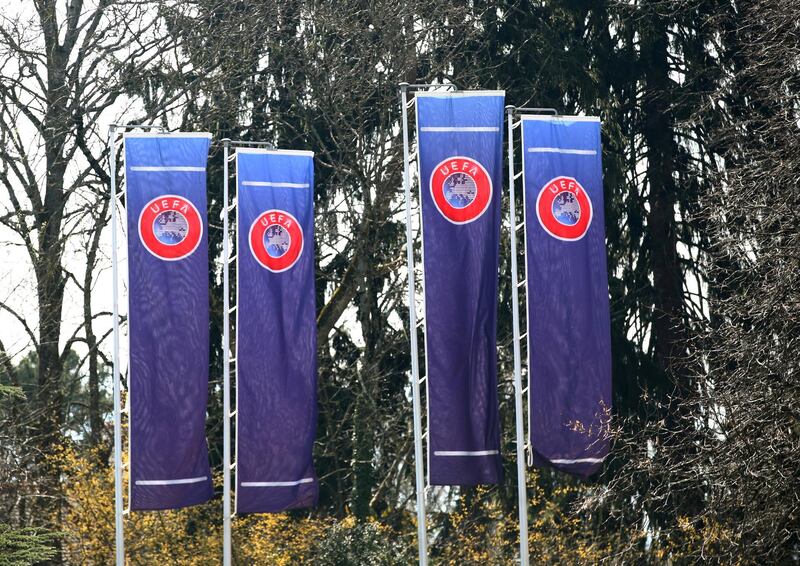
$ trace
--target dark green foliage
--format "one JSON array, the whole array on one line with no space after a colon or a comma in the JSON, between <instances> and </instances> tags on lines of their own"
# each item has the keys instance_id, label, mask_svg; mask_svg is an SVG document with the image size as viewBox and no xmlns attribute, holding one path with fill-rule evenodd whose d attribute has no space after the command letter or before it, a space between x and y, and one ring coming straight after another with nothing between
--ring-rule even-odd
<instances>
[{"instance_id":1,"label":"dark green foliage","mask_svg":"<svg viewBox=\"0 0 800 566\"><path fill-rule=\"evenodd\" d=\"M310 552L314 564L320 566L359 566L363 565L380 566L399 566L413 563L416 557L406 543L398 538L397 534L375 522L366 522L350 527L339 524L335 525L327 532L327 536L314 544Z\"/></svg>"},{"instance_id":2,"label":"dark green foliage","mask_svg":"<svg viewBox=\"0 0 800 566\"><path fill-rule=\"evenodd\" d=\"M56 553L54 542L58 535L42 529L30 528L15 528L5 524L0 524L0 566L23 566L36 564L54 557Z\"/></svg>"}]
</instances>

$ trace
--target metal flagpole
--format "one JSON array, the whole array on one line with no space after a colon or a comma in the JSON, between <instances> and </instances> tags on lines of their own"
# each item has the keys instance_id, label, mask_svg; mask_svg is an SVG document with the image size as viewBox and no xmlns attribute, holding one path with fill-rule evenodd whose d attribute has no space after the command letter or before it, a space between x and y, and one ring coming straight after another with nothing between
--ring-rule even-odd
<instances>
[{"instance_id":1,"label":"metal flagpole","mask_svg":"<svg viewBox=\"0 0 800 566\"><path fill-rule=\"evenodd\" d=\"M404 167L403 172L403 181L405 197L405 213L407 248L409 327L411 346L411 361L413 408L414 447L415 457L416 495L417 509L419 566L427 566L427 536L423 458L419 372L416 311L414 258L411 222L411 199L409 165L409 147L407 101L408 82L399 84L401 99Z\"/></svg>"},{"instance_id":2,"label":"metal flagpole","mask_svg":"<svg viewBox=\"0 0 800 566\"><path fill-rule=\"evenodd\" d=\"M223 148L223 205L222 209L223 219L223 293L224 297L223 322L223 467L223 566L230 566L232 562L232 503L231 470L236 466L232 462L231 421L237 411L231 411L231 390L230 367L231 363L230 340L230 315L233 310L238 308L238 304L232 308L230 304L230 272L231 260L237 256L230 256L229 232L230 214L235 205L230 203L229 178L229 166L231 159L231 146L235 152L237 147L248 146L274 148L270 142L233 141L227 137L222 140Z\"/></svg>"},{"instance_id":3,"label":"metal flagpole","mask_svg":"<svg viewBox=\"0 0 800 566\"><path fill-rule=\"evenodd\" d=\"M419 566L428 566L428 531L425 519L425 473L422 462L424 455L422 451L422 416L419 386L419 355L417 343L417 326L416 295L414 272L414 241L411 234L411 182L409 177L408 164L409 155L408 146L408 83L400 83L400 102L403 113L403 188L406 200L406 259L408 266L408 329L411 336L411 389L414 407L414 460L417 489L417 536L419 548Z\"/></svg>"},{"instance_id":4,"label":"metal flagpole","mask_svg":"<svg viewBox=\"0 0 800 566\"><path fill-rule=\"evenodd\" d=\"M229 257L229 154L230 140L226 138L223 142L224 169L223 174L223 293L224 297L223 324L223 440L223 566L231 566L231 448L230 411L230 320Z\"/></svg>"},{"instance_id":5,"label":"metal flagpole","mask_svg":"<svg viewBox=\"0 0 800 566\"><path fill-rule=\"evenodd\" d=\"M125 556L124 546L122 478L121 405L119 353L118 288L117 222L116 167L116 151L115 147L116 129L115 125L110 125L108 143L110 178L111 218L112 240L112 260L113 334L113 392L114 414L114 437L115 531L116 565L124 566Z\"/></svg>"},{"instance_id":6,"label":"metal flagpole","mask_svg":"<svg viewBox=\"0 0 800 566\"><path fill-rule=\"evenodd\" d=\"M546 107L513 107L513 115L530 114L547 114L558 115L557 109ZM527 423L527 464L529 467L533 466L533 449L531 443L531 420L529 416ZM526 351L530 353L530 337L529 328L526 328ZM528 404L530 412L530 388L531 376L529 372L528 379ZM528 277L527 261L524 269L525 277L522 283L527 283ZM517 272L515 268L514 273L515 291L518 297L518 287L516 283ZM515 339L517 343L521 343L521 338L518 330L515 335ZM524 157L523 160L523 170L518 174L524 178ZM523 247L527 258L527 240ZM525 223L526 217L523 210L523 224ZM516 238L517 227L515 225L514 230L514 234ZM527 301L528 288L526 284L526 299ZM515 127L521 126L521 120ZM529 321L526 318L526 324L529 325ZM523 197L523 206L525 201Z\"/></svg>"},{"instance_id":7,"label":"metal flagpole","mask_svg":"<svg viewBox=\"0 0 800 566\"><path fill-rule=\"evenodd\" d=\"M523 418L523 398L521 372L518 277L516 232L517 234L515 192L515 178L513 142L513 135L514 105L506 106L508 141L508 170L510 210L510 232L512 287L513 354L514 367L515 414L518 498L520 539L520 566L529 566L527 501L526 482L525 437Z\"/></svg>"},{"instance_id":8,"label":"metal flagpole","mask_svg":"<svg viewBox=\"0 0 800 566\"><path fill-rule=\"evenodd\" d=\"M454 84L411 84L404 82L399 84L402 119L403 149L403 181L405 200L405 214L407 249L409 325L410 332L411 360L415 462L416 494L417 510L419 562L420 566L427 566L427 533L426 516L424 454L422 440L421 403L417 333L415 273L411 219L410 159L408 123L408 93L410 89L443 88L458 90Z\"/></svg>"},{"instance_id":9,"label":"metal flagpole","mask_svg":"<svg viewBox=\"0 0 800 566\"><path fill-rule=\"evenodd\" d=\"M114 449L115 523L115 566L124 566L125 562L124 535L123 517L125 512L123 504L123 498L121 396L120 363L119 358L119 313L118 272L117 208L116 177L116 139L117 131L136 128L153 129L163 131L163 127L145 124L113 124L109 125L108 145L109 173L110 184L112 245L112 296L113 306L112 310L113 346L112 358L113 374Z\"/></svg>"}]
</instances>

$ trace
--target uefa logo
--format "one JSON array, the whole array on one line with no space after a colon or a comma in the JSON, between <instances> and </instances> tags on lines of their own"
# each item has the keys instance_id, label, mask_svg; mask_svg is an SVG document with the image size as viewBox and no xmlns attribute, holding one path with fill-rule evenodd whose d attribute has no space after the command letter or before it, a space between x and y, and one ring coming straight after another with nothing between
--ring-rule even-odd
<instances>
[{"instance_id":1,"label":"uefa logo","mask_svg":"<svg viewBox=\"0 0 800 566\"><path fill-rule=\"evenodd\" d=\"M304 245L302 227L293 215L283 210L269 210L259 215L251 226L249 233L249 244L251 252L258 263L271 272L278 273L288 270L297 262L302 253Z\"/></svg>"},{"instance_id":2,"label":"uefa logo","mask_svg":"<svg viewBox=\"0 0 800 566\"><path fill-rule=\"evenodd\" d=\"M142 210L139 217L138 228L140 240L146 249L157 258L168 261L174 261L186 258L194 252L202 239L203 227L202 219L195 206L187 199L178 195L162 195L148 202Z\"/></svg>"},{"instance_id":3,"label":"uefa logo","mask_svg":"<svg viewBox=\"0 0 800 566\"><path fill-rule=\"evenodd\" d=\"M574 241L579 240L585 236L591 223L593 212L592 204L587 193L575 178L561 176L553 179L546 183L540 191L536 203L536 211L541 226L549 234L555 238L566 241Z\"/></svg>"},{"instance_id":4,"label":"uefa logo","mask_svg":"<svg viewBox=\"0 0 800 566\"><path fill-rule=\"evenodd\" d=\"M438 164L431 175L430 184L430 189L433 200L440 213L450 222L456 224L464 224L472 222L477 219L486 211L491 200L493 188L491 179L483 166L472 158L455 156L447 159Z\"/></svg>"}]
</instances>

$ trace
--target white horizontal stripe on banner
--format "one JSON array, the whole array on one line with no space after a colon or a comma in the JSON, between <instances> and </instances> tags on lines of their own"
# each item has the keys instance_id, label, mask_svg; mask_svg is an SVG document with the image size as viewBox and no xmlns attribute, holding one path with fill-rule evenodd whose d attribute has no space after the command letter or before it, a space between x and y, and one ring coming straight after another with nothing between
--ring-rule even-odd
<instances>
[{"instance_id":1,"label":"white horizontal stripe on banner","mask_svg":"<svg viewBox=\"0 0 800 566\"><path fill-rule=\"evenodd\" d=\"M565 464L588 463L600 463L604 461L604 458L580 458L578 459L554 459L549 461L555 464Z\"/></svg>"},{"instance_id":2,"label":"white horizontal stripe on banner","mask_svg":"<svg viewBox=\"0 0 800 566\"><path fill-rule=\"evenodd\" d=\"M429 91L418 91L413 94L417 97L446 98L466 97L487 96L504 96L505 92L504 90L489 91L485 90L463 91L440 91L433 90ZM443 85L435 85L442 87L451 85L441 84Z\"/></svg>"},{"instance_id":3,"label":"white horizontal stripe on banner","mask_svg":"<svg viewBox=\"0 0 800 566\"><path fill-rule=\"evenodd\" d=\"M241 154L266 154L287 155L291 155L313 157L314 153L313 151L303 150L272 149L247 147L235 147L236 155Z\"/></svg>"},{"instance_id":4,"label":"white horizontal stripe on banner","mask_svg":"<svg viewBox=\"0 0 800 566\"><path fill-rule=\"evenodd\" d=\"M520 116L520 120L528 120L545 121L569 123L572 122L600 122L600 118L593 116L580 116L558 115L528 114Z\"/></svg>"},{"instance_id":5,"label":"white horizontal stripe on banner","mask_svg":"<svg viewBox=\"0 0 800 566\"><path fill-rule=\"evenodd\" d=\"M275 187L296 188L309 188L311 184L305 183L275 182L259 181L242 181L240 185L245 186Z\"/></svg>"},{"instance_id":6,"label":"white horizontal stripe on banner","mask_svg":"<svg viewBox=\"0 0 800 566\"><path fill-rule=\"evenodd\" d=\"M207 476L201 476L203 477L188 478L168 480L139 480L135 481L135 485L168 485L189 484L202 482L208 480Z\"/></svg>"},{"instance_id":7,"label":"white horizontal stripe on banner","mask_svg":"<svg viewBox=\"0 0 800 566\"><path fill-rule=\"evenodd\" d=\"M131 166L129 170L134 171L157 172L170 171L178 171L199 172L203 172L207 169L205 167L185 166Z\"/></svg>"},{"instance_id":8,"label":"white horizontal stripe on banner","mask_svg":"<svg viewBox=\"0 0 800 566\"><path fill-rule=\"evenodd\" d=\"M482 451L434 451L434 456L484 456L500 454L498 450L484 450Z\"/></svg>"},{"instance_id":9,"label":"white horizontal stripe on banner","mask_svg":"<svg viewBox=\"0 0 800 566\"><path fill-rule=\"evenodd\" d=\"M499 132L499 127L421 127L419 131L426 132Z\"/></svg>"},{"instance_id":10,"label":"white horizontal stripe on banner","mask_svg":"<svg viewBox=\"0 0 800 566\"><path fill-rule=\"evenodd\" d=\"M572 149L561 148L547 147L529 147L527 152L534 153L557 153L564 154L587 155L596 155L598 151L594 150Z\"/></svg>"},{"instance_id":11,"label":"white horizontal stripe on banner","mask_svg":"<svg viewBox=\"0 0 800 566\"><path fill-rule=\"evenodd\" d=\"M123 138L172 138L176 139L185 138L201 138L212 139L212 133L202 132L123 132Z\"/></svg>"},{"instance_id":12,"label":"white horizontal stripe on banner","mask_svg":"<svg viewBox=\"0 0 800 566\"><path fill-rule=\"evenodd\" d=\"M301 484L308 483L312 483L315 479L310 477L294 481L287 481L265 482L241 482L241 487L282 487L295 486Z\"/></svg>"}]
</instances>

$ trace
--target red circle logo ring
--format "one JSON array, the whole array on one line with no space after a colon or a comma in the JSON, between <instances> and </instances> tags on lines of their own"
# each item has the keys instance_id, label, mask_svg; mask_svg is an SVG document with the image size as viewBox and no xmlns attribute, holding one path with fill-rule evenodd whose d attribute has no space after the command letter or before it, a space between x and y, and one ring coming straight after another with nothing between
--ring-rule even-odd
<instances>
[{"instance_id":1,"label":"red circle logo ring","mask_svg":"<svg viewBox=\"0 0 800 566\"><path fill-rule=\"evenodd\" d=\"M585 190L577 180L571 177L559 176L546 183L540 191L536 203L536 210L539 222L543 229L553 237L565 241L574 241L579 240L585 236L592 221L593 211L591 200Z\"/></svg>"},{"instance_id":2,"label":"red circle logo ring","mask_svg":"<svg viewBox=\"0 0 800 566\"><path fill-rule=\"evenodd\" d=\"M182 196L169 194L160 196L148 202L141 211L138 223L138 228L140 240L146 249L157 258L168 261L174 261L186 258L194 252L200 243L203 233L203 224L200 214L192 202Z\"/></svg>"},{"instance_id":3,"label":"red circle logo ring","mask_svg":"<svg viewBox=\"0 0 800 566\"><path fill-rule=\"evenodd\" d=\"M440 213L450 222L456 224L463 224L471 222L479 218L487 209L491 200L493 189L492 182L485 168L475 160L467 157L454 156L440 162L432 172L430 182L430 189L433 200Z\"/></svg>"},{"instance_id":4,"label":"red circle logo ring","mask_svg":"<svg viewBox=\"0 0 800 566\"><path fill-rule=\"evenodd\" d=\"M248 239L251 252L257 261L265 268L274 273L278 273L288 270L297 262L303 251L304 243L302 227L295 217L286 211L274 209L266 211L259 215L251 226Z\"/></svg>"}]
</instances>

